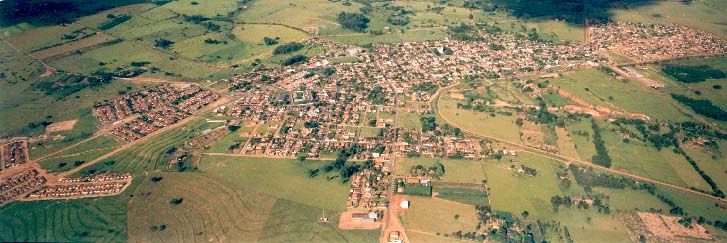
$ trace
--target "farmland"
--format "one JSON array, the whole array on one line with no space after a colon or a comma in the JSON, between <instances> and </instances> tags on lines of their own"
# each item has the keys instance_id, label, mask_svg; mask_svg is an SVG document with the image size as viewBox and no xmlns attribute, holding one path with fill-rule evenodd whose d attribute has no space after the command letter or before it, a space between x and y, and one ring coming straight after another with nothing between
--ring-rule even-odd
<instances>
[{"instance_id":1,"label":"farmland","mask_svg":"<svg viewBox=\"0 0 727 243\"><path fill-rule=\"evenodd\" d=\"M434 233L450 233L458 231L472 231L477 222L474 206L433 198L409 197L412 207L402 217L403 224L409 229L417 230Z\"/></svg>"}]
</instances>

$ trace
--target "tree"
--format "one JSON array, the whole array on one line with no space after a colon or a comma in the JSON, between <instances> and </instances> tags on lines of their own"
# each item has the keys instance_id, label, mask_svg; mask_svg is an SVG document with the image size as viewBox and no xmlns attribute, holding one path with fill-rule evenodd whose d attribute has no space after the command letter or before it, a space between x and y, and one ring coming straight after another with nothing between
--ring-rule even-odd
<instances>
[{"instance_id":1,"label":"tree","mask_svg":"<svg viewBox=\"0 0 727 243\"><path fill-rule=\"evenodd\" d=\"M363 32L368 26L370 19L362 14L358 13L352 13L342 12L337 15L337 19L343 28L350 29L357 32Z\"/></svg>"},{"instance_id":2,"label":"tree","mask_svg":"<svg viewBox=\"0 0 727 243\"><path fill-rule=\"evenodd\" d=\"M276 37L277 38L264 37L263 39L266 46L271 46L276 45L280 42L277 40L280 38Z\"/></svg>"},{"instance_id":3,"label":"tree","mask_svg":"<svg viewBox=\"0 0 727 243\"><path fill-rule=\"evenodd\" d=\"M174 44L174 42L170 40L160 38L160 39L155 40L154 46L162 48L167 48Z\"/></svg>"}]
</instances>

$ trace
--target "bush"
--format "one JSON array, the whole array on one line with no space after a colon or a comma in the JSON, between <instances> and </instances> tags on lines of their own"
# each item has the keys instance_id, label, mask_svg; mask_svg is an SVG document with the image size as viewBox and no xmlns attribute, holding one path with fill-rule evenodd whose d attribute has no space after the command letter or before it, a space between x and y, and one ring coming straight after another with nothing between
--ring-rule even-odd
<instances>
[{"instance_id":1,"label":"bush","mask_svg":"<svg viewBox=\"0 0 727 243\"><path fill-rule=\"evenodd\" d=\"M284 66L288 66L297 64L305 62L308 60L308 57L303 55L295 55L285 60L283 63Z\"/></svg>"},{"instance_id":2,"label":"bush","mask_svg":"<svg viewBox=\"0 0 727 243\"><path fill-rule=\"evenodd\" d=\"M695 83L702 82L708 79L717 79L726 78L727 74L720 70L710 68L710 67L705 65L697 66L684 66L670 65L666 65L662 67L662 71L668 75L679 81L686 83Z\"/></svg>"},{"instance_id":3,"label":"bush","mask_svg":"<svg viewBox=\"0 0 727 243\"><path fill-rule=\"evenodd\" d=\"M289 53L295 52L302 49L305 46L301 43L293 42L284 44L281 45L276 47L273 52L274 55L288 54Z\"/></svg>"},{"instance_id":4,"label":"bush","mask_svg":"<svg viewBox=\"0 0 727 243\"><path fill-rule=\"evenodd\" d=\"M675 94L671 94L672 98L689 107L697 113L704 116L717 120L722 121L727 121L727 112L718 106L715 106L711 101L707 100L693 99L686 96Z\"/></svg>"}]
</instances>

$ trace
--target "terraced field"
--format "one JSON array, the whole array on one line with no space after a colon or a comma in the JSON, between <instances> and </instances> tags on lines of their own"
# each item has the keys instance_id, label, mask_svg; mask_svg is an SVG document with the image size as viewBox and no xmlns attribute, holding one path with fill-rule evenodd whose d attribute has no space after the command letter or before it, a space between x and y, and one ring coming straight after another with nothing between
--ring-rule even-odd
<instances>
[{"instance_id":1,"label":"terraced field","mask_svg":"<svg viewBox=\"0 0 727 243\"><path fill-rule=\"evenodd\" d=\"M144 178L135 178L134 183L123 193L117 196L63 201L47 201L15 202L0 208L0 241L7 242L114 242L127 241L126 226L127 219L126 206L134 187Z\"/></svg>"},{"instance_id":2,"label":"terraced field","mask_svg":"<svg viewBox=\"0 0 727 243\"><path fill-rule=\"evenodd\" d=\"M152 173L149 178L155 177L162 179L156 182L146 179L138 188L135 193L135 197L130 200L128 208L129 228L129 242L162 242L249 241L259 237L265 223L268 219L276 200L274 197L230 185L220 180L201 173ZM181 198L182 202L178 204L169 203L173 198Z\"/></svg>"}]
</instances>

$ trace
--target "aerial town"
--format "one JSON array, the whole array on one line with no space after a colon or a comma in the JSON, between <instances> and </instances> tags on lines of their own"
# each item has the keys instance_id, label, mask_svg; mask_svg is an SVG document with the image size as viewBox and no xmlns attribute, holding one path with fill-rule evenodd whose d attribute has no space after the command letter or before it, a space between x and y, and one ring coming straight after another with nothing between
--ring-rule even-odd
<instances>
[{"instance_id":1,"label":"aerial town","mask_svg":"<svg viewBox=\"0 0 727 243\"><path fill-rule=\"evenodd\" d=\"M45 115L51 108L25 108L33 119L0 140L0 241L19 242L260 242L542 242L727 242L727 222L718 219L727 208L723 187L727 184L724 148L727 143L721 64L727 52L727 41L718 34L683 23L647 23L587 17L574 23L570 15L525 23L532 16L515 11L495 12L506 5L489 1L437 2L415 1L322 1L327 15L314 17L286 13L292 9L316 12L309 1L230 1L150 1L87 13L44 27L0 24L0 58L22 56L36 63L38 82L7 96L30 93L48 95L42 102L69 104L66 111ZM49 43L15 40L13 36L29 33L55 35L50 26L65 29ZM543 31L553 27L579 41L552 39ZM23 234L17 222L26 221L43 226ZM47 228L46 217L63 223L59 233ZM56 50L69 44L82 46L69 53ZM0 72L20 84L17 72ZM144 55L128 54L139 48L148 49ZM676 65L698 59L702 65ZM39 237L43 231L63 236ZM265 3L283 8L264 9ZM442 38L420 37L442 34Z\"/></svg>"}]
</instances>

